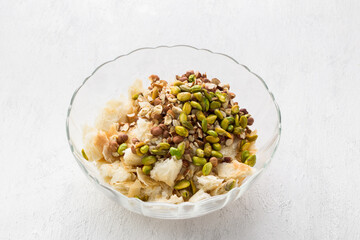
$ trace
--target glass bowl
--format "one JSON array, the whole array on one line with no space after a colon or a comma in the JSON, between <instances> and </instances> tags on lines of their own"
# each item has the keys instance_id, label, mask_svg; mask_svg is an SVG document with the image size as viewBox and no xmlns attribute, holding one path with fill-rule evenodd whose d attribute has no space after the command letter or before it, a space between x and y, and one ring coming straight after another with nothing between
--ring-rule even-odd
<instances>
[{"instance_id":1,"label":"glass bowl","mask_svg":"<svg viewBox=\"0 0 360 240\"><path fill-rule=\"evenodd\" d=\"M227 55L183 45L175 46L161 46L153 48L148 47L135 50L125 55L120 56L97 67L91 75L87 77L78 89L73 93L68 111L66 122L67 136L70 148L78 164L87 177L103 192L126 209L150 217L165 219L183 219L201 216L220 209L236 199L240 198L262 172L270 162L277 148L280 139L281 129L281 117L279 108L272 94L263 80L248 68ZM212 197L196 203L186 202L179 204L144 202L136 198L129 198L115 190L101 178L94 164L85 160L82 156L81 151L83 147L82 137L84 125L93 125L95 118L108 100L118 97L120 93L127 94L127 90L135 79L142 79L145 86L149 85L148 76L155 74L166 80L174 80L176 74L182 74L188 70L192 70L207 74L209 78L216 77L224 83L229 83L232 91L237 95L235 99L241 107L245 107L250 112L255 120L253 128L258 130L258 139L256 143L258 150L257 154L256 173L249 178L239 187L233 189L225 194Z\"/></svg>"}]
</instances>

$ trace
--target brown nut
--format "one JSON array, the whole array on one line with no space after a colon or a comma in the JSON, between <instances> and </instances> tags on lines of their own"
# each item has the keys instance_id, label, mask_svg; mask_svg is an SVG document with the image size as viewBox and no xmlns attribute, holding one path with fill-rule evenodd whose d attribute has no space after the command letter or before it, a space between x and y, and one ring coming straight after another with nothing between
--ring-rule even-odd
<instances>
[{"instance_id":1,"label":"brown nut","mask_svg":"<svg viewBox=\"0 0 360 240\"><path fill-rule=\"evenodd\" d=\"M163 136L164 138L168 138L170 136L169 131L165 130L164 129Z\"/></svg>"},{"instance_id":2,"label":"brown nut","mask_svg":"<svg viewBox=\"0 0 360 240\"><path fill-rule=\"evenodd\" d=\"M118 141L112 140L109 142L109 150L112 152L116 152L119 146L120 145L116 142Z\"/></svg>"},{"instance_id":3,"label":"brown nut","mask_svg":"<svg viewBox=\"0 0 360 240\"><path fill-rule=\"evenodd\" d=\"M176 144L181 143L184 139L184 137L177 135L173 137L173 142Z\"/></svg>"},{"instance_id":4,"label":"brown nut","mask_svg":"<svg viewBox=\"0 0 360 240\"><path fill-rule=\"evenodd\" d=\"M128 139L128 135L124 133L120 133L117 138L117 142L119 145L127 141Z\"/></svg>"},{"instance_id":5,"label":"brown nut","mask_svg":"<svg viewBox=\"0 0 360 240\"><path fill-rule=\"evenodd\" d=\"M209 162L214 166L212 167L216 167L218 164L218 159L215 157L211 157L209 160Z\"/></svg>"},{"instance_id":6,"label":"brown nut","mask_svg":"<svg viewBox=\"0 0 360 240\"><path fill-rule=\"evenodd\" d=\"M241 112L244 114L248 114L248 111L244 108L242 108L238 111Z\"/></svg>"},{"instance_id":7,"label":"brown nut","mask_svg":"<svg viewBox=\"0 0 360 240\"><path fill-rule=\"evenodd\" d=\"M149 80L153 82L161 79L156 75L151 75L150 77L149 75Z\"/></svg>"},{"instance_id":8,"label":"brown nut","mask_svg":"<svg viewBox=\"0 0 360 240\"><path fill-rule=\"evenodd\" d=\"M151 134L154 136L159 136L163 133L163 129L161 127L157 126L153 127L151 130Z\"/></svg>"},{"instance_id":9,"label":"brown nut","mask_svg":"<svg viewBox=\"0 0 360 240\"><path fill-rule=\"evenodd\" d=\"M153 105L158 105L162 103L162 101L158 98L156 98L153 103Z\"/></svg>"},{"instance_id":10,"label":"brown nut","mask_svg":"<svg viewBox=\"0 0 360 240\"><path fill-rule=\"evenodd\" d=\"M131 150L133 154L137 154L136 149L134 145L132 145L131 148Z\"/></svg>"},{"instance_id":11,"label":"brown nut","mask_svg":"<svg viewBox=\"0 0 360 240\"><path fill-rule=\"evenodd\" d=\"M254 122L254 118L253 117L249 117L248 120L247 125L251 126Z\"/></svg>"},{"instance_id":12,"label":"brown nut","mask_svg":"<svg viewBox=\"0 0 360 240\"><path fill-rule=\"evenodd\" d=\"M232 160L232 158L230 157L224 157L224 162L230 163Z\"/></svg>"},{"instance_id":13,"label":"brown nut","mask_svg":"<svg viewBox=\"0 0 360 240\"><path fill-rule=\"evenodd\" d=\"M133 144L135 144L140 141L136 138L133 138L132 141Z\"/></svg>"}]
</instances>

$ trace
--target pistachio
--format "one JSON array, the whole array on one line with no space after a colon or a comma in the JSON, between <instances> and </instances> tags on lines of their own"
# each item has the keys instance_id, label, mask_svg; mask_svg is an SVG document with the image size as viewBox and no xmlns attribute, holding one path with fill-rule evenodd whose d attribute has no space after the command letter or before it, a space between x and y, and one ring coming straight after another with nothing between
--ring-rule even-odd
<instances>
[{"instance_id":1,"label":"pistachio","mask_svg":"<svg viewBox=\"0 0 360 240\"><path fill-rule=\"evenodd\" d=\"M239 135L243 132L243 131L242 127L238 126L240 127L235 127L233 131L234 134Z\"/></svg>"},{"instance_id":2,"label":"pistachio","mask_svg":"<svg viewBox=\"0 0 360 240\"><path fill-rule=\"evenodd\" d=\"M221 158L223 157L223 154L218 151L213 150L212 149L211 154L212 157Z\"/></svg>"},{"instance_id":3,"label":"pistachio","mask_svg":"<svg viewBox=\"0 0 360 240\"><path fill-rule=\"evenodd\" d=\"M234 128L234 126L233 125L229 125L227 129L228 132L233 132Z\"/></svg>"},{"instance_id":4,"label":"pistachio","mask_svg":"<svg viewBox=\"0 0 360 240\"><path fill-rule=\"evenodd\" d=\"M240 125L242 128L246 128L247 124L247 118L245 116L241 116L239 121Z\"/></svg>"},{"instance_id":5,"label":"pistachio","mask_svg":"<svg viewBox=\"0 0 360 240\"><path fill-rule=\"evenodd\" d=\"M185 143L184 142L180 142L182 143L178 144L178 147L177 147L181 154L182 156L184 154L185 150Z\"/></svg>"},{"instance_id":6,"label":"pistachio","mask_svg":"<svg viewBox=\"0 0 360 240\"><path fill-rule=\"evenodd\" d=\"M206 140L211 143L216 143L220 141L219 137L207 136L206 135Z\"/></svg>"},{"instance_id":7,"label":"pistachio","mask_svg":"<svg viewBox=\"0 0 360 240\"><path fill-rule=\"evenodd\" d=\"M140 94L141 93L136 93L138 94L134 94L132 97L133 100L137 100Z\"/></svg>"},{"instance_id":8,"label":"pistachio","mask_svg":"<svg viewBox=\"0 0 360 240\"><path fill-rule=\"evenodd\" d=\"M185 85L180 85L182 86L179 86L181 90L181 91L186 92L191 92L191 88L189 86Z\"/></svg>"},{"instance_id":9,"label":"pistachio","mask_svg":"<svg viewBox=\"0 0 360 240\"><path fill-rule=\"evenodd\" d=\"M178 100L183 102L188 101L191 99L191 94L188 92L182 92L178 94L177 93L177 98Z\"/></svg>"},{"instance_id":10,"label":"pistachio","mask_svg":"<svg viewBox=\"0 0 360 240\"><path fill-rule=\"evenodd\" d=\"M188 117L187 119L187 115L184 110L183 112L181 112L179 116L179 120L180 122L187 121Z\"/></svg>"},{"instance_id":11,"label":"pistachio","mask_svg":"<svg viewBox=\"0 0 360 240\"><path fill-rule=\"evenodd\" d=\"M194 156L192 157L193 163L194 165L199 166L203 166L207 162L205 158L201 157Z\"/></svg>"},{"instance_id":12,"label":"pistachio","mask_svg":"<svg viewBox=\"0 0 360 240\"><path fill-rule=\"evenodd\" d=\"M214 112L216 114L217 118L219 118L221 121L224 117L220 111L219 109L215 109Z\"/></svg>"},{"instance_id":13,"label":"pistachio","mask_svg":"<svg viewBox=\"0 0 360 240\"><path fill-rule=\"evenodd\" d=\"M211 130L208 130L206 133L211 136L216 137L218 137L218 135L215 131Z\"/></svg>"},{"instance_id":14,"label":"pistachio","mask_svg":"<svg viewBox=\"0 0 360 240\"><path fill-rule=\"evenodd\" d=\"M194 82L194 81L196 78L194 74L191 74L188 78L188 82Z\"/></svg>"},{"instance_id":15,"label":"pistachio","mask_svg":"<svg viewBox=\"0 0 360 240\"><path fill-rule=\"evenodd\" d=\"M177 148L171 147L169 151L171 155L171 156L175 156L178 160L181 159L182 153L181 155L181 151Z\"/></svg>"},{"instance_id":16,"label":"pistachio","mask_svg":"<svg viewBox=\"0 0 360 240\"><path fill-rule=\"evenodd\" d=\"M152 170L153 167L150 165L144 165L142 168L143 173L147 175L149 175L151 170Z\"/></svg>"},{"instance_id":17,"label":"pistachio","mask_svg":"<svg viewBox=\"0 0 360 240\"><path fill-rule=\"evenodd\" d=\"M169 89L171 89L171 94L175 95L175 96L182 91L181 90L178 86L173 86Z\"/></svg>"},{"instance_id":18,"label":"pistachio","mask_svg":"<svg viewBox=\"0 0 360 240\"><path fill-rule=\"evenodd\" d=\"M145 145L140 148L140 152L143 154L146 154L148 152L149 148L149 146L147 145Z\"/></svg>"},{"instance_id":19,"label":"pistachio","mask_svg":"<svg viewBox=\"0 0 360 240\"><path fill-rule=\"evenodd\" d=\"M176 86L180 86L184 84L183 82L177 80L175 81L174 81L173 85Z\"/></svg>"},{"instance_id":20,"label":"pistachio","mask_svg":"<svg viewBox=\"0 0 360 240\"><path fill-rule=\"evenodd\" d=\"M218 98L221 103L225 103L226 101L226 97L220 92L216 92L215 94L217 98Z\"/></svg>"},{"instance_id":21,"label":"pistachio","mask_svg":"<svg viewBox=\"0 0 360 240\"><path fill-rule=\"evenodd\" d=\"M208 162L203 166L202 171L203 175L206 176L210 174L212 169L212 163L210 162Z\"/></svg>"},{"instance_id":22,"label":"pistachio","mask_svg":"<svg viewBox=\"0 0 360 240\"><path fill-rule=\"evenodd\" d=\"M177 134L184 137L188 137L189 133L187 129L182 126L175 126L175 130Z\"/></svg>"},{"instance_id":23,"label":"pistachio","mask_svg":"<svg viewBox=\"0 0 360 240\"><path fill-rule=\"evenodd\" d=\"M215 167L218 165L218 159L215 157L211 157L209 160L210 163L211 161L212 166Z\"/></svg>"},{"instance_id":24,"label":"pistachio","mask_svg":"<svg viewBox=\"0 0 360 240\"><path fill-rule=\"evenodd\" d=\"M201 106L198 102L194 101L191 101L190 103L192 107L201 111L202 111L202 107Z\"/></svg>"},{"instance_id":25,"label":"pistachio","mask_svg":"<svg viewBox=\"0 0 360 240\"><path fill-rule=\"evenodd\" d=\"M239 127L240 126L239 119L240 118L238 113L237 115L236 113L234 120L235 127Z\"/></svg>"},{"instance_id":26,"label":"pistachio","mask_svg":"<svg viewBox=\"0 0 360 240\"><path fill-rule=\"evenodd\" d=\"M241 155L241 161L244 163L246 159L250 156L250 154L248 150L246 150L242 152Z\"/></svg>"},{"instance_id":27,"label":"pistachio","mask_svg":"<svg viewBox=\"0 0 360 240\"><path fill-rule=\"evenodd\" d=\"M256 155L251 155L250 157L245 160L245 164L250 166L253 167L256 163Z\"/></svg>"},{"instance_id":28,"label":"pistachio","mask_svg":"<svg viewBox=\"0 0 360 240\"><path fill-rule=\"evenodd\" d=\"M197 92L193 94L196 99L200 102L203 100L203 96L201 92Z\"/></svg>"},{"instance_id":29,"label":"pistachio","mask_svg":"<svg viewBox=\"0 0 360 240\"><path fill-rule=\"evenodd\" d=\"M203 112L202 111L198 111L197 110L196 115L197 120L201 121L206 118Z\"/></svg>"},{"instance_id":30,"label":"pistachio","mask_svg":"<svg viewBox=\"0 0 360 240\"><path fill-rule=\"evenodd\" d=\"M206 90L204 90L204 94L206 98L210 101L212 100L212 97L210 93Z\"/></svg>"},{"instance_id":31,"label":"pistachio","mask_svg":"<svg viewBox=\"0 0 360 240\"><path fill-rule=\"evenodd\" d=\"M81 152L84 159L89 160L86 154L84 149L83 148Z\"/></svg>"},{"instance_id":32,"label":"pistachio","mask_svg":"<svg viewBox=\"0 0 360 240\"><path fill-rule=\"evenodd\" d=\"M217 109L221 107L221 103L218 101L212 101L210 104L210 109Z\"/></svg>"},{"instance_id":33,"label":"pistachio","mask_svg":"<svg viewBox=\"0 0 360 240\"><path fill-rule=\"evenodd\" d=\"M232 179L228 181L227 181L225 185L225 190L228 191L229 191L235 187L236 181Z\"/></svg>"},{"instance_id":34,"label":"pistachio","mask_svg":"<svg viewBox=\"0 0 360 240\"><path fill-rule=\"evenodd\" d=\"M220 151L221 149L221 144L219 143L214 143L212 146L213 149L217 151Z\"/></svg>"},{"instance_id":35,"label":"pistachio","mask_svg":"<svg viewBox=\"0 0 360 240\"><path fill-rule=\"evenodd\" d=\"M155 86L152 91L152 97L153 101L155 99L159 96L159 91L158 87Z\"/></svg>"},{"instance_id":36,"label":"pistachio","mask_svg":"<svg viewBox=\"0 0 360 240\"><path fill-rule=\"evenodd\" d=\"M258 136L259 135L253 135L251 136L247 135L246 138L249 142L252 142L257 140Z\"/></svg>"},{"instance_id":37,"label":"pistachio","mask_svg":"<svg viewBox=\"0 0 360 240\"><path fill-rule=\"evenodd\" d=\"M185 179L184 179L180 181L175 184L174 189L179 190L184 189L190 186L190 181L189 181Z\"/></svg>"},{"instance_id":38,"label":"pistachio","mask_svg":"<svg viewBox=\"0 0 360 240\"><path fill-rule=\"evenodd\" d=\"M239 113L239 106L237 105L233 105L231 109L231 114L234 115L238 113Z\"/></svg>"},{"instance_id":39,"label":"pistachio","mask_svg":"<svg viewBox=\"0 0 360 240\"><path fill-rule=\"evenodd\" d=\"M157 160L157 158L155 156L149 155L144 157L141 159L142 164L145 165L150 165L154 164Z\"/></svg>"},{"instance_id":40,"label":"pistachio","mask_svg":"<svg viewBox=\"0 0 360 240\"><path fill-rule=\"evenodd\" d=\"M194 195L196 192L196 188L194 183L193 180L190 180L190 184L192 192Z\"/></svg>"},{"instance_id":41,"label":"pistachio","mask_svg":"<svg viewBox=\"0 0 360 240\"><path fill-rule=\"evenodd\" d=\"M158 149L161 150L168 150L170 148L170 144L166 142L162 142L158 144Z\"/></svg>"},{"instance_id":42,"label":"pistachio","mask_svg":"<svg viewBox=\"0 0 360 240\"><path fill-rule=\"evenodd\" d=\"M124 156L124 150L126 150L128 146L127 145L126 143L122 143L118 148L117 150L118 154L122 156L123 154Z\"/></svg>"},{"instance_id":43,"label":"pistachio","mask_svg":"<svg viewBox=\"0 0 360 240\"><path fill-rule=\"evenodd\" d=\"M229 138L233 138L233 136L225 130L221 128L217 127L216 129L215 127L215 131L220 135L225 136Z\"/></svg>"},{"instance_id":44,"label":"pistachio","mask_svg":"<svg viewBox=\"0 0 360 240\"><path fill-rule=\"evenodd\" d=\"M211 143L206 143L204 147L204 151L205 157L210 157L211 155L212 148L210 144Z\"/></svg>"},{"instance_id":45,"label":"pistachio","mask_svg":"<svg viewBox=\"0 0 360 240\"><path fill-rule=\"evenodd\" d=\"M217 116L213 114L212 114L210 115L206 118L206 119L209 124L214 124L215 120L216 122Z\"/></svg>"},{"instance_id":46,"label":"pistachio","mask_svg":"<svg viewBox=\"0 0 360 240\"><path fill-rule=\"evenodd\" d=\"M210 104L209 100L206 98L203 99L204 108L206 112L209 110Z\"/></svg>"},{"instance_id":47,"label":"pistachio","mask_svg":"<svg viewBox=\"0 0 360 240\"><path fill-rule=\"evenodd\" d=\"M203 150L199 148L197 149L196 150L196 155L199 157L204 157L204 150Z\"/></svg>"},{"instance_id":48,"label":"pistachio","mask_svg":"<svg viewBox=\"0 0 360 240\"><path fill-rule=\"evenodd\" d=\"M250 143L245 143L245 144L241 146L241 151L248 150L250 146Z\"/></svg>"},{"instance_id":49,"label":"pistachio","mask_svg":"<svg viewBox=\"0 0 360 240\"><path fill-rule=\"evenodd\" d=\"M195 86L191 87L191 92L194 93L202 91L202 87L199 85L193 85Z\"/></svg>"},{"instance_id":50,"label":"pistachio","mask_svg":"<svg viewBox=\"0 0 360 240\"><path fill-rule=\"evenodd\" d=\"M188 200L190 196L190 192L187 190L182 190L181 192L181 196L182 196L184 200Z\"/></svg>"},{"instance_id":51,"label":"pistachio","mask_svg":"<svg viewBox=\"0 0 360 240\"><path fill-rule=\"evenodd\" d=\"M193 130L193 124L192 126L191 122L187 121L182 121L184 122L181 122L183 126L191 130Z\"/></svg>"},{"instance_id":52,"label":"pistachio","mask_svg":"<svg viewBox=\"0 0 360 240\"><path fill-rule=\"evenodd\" d=\"M221 128L222 128L226 130L227 129L229 125L229 121L228 118L224 118L221 122L220 124Z\"/></svg>"},{"instance_id":53,"label":"pistachio","mask_svg":"<svg viewBox=\"0 0 360 240\"><path fill-rule=\"evenodd\" d=\"M235 120L234 121L234 117L225 117L228 119L229 123L230 124L234 124Z\"/></svg>"},{"instance_id":54,"label":"pistachio","mask_svg":"<svg viewBox=\"0 0 360 240\"><path fill-rule=\"evenodd\" d=\"M161 149L151 149L150 152L155 155L165 155L169 152L167 150Z\"/></svg>"},{"instance_id":55,"label":"pistachio","mask_svg":"<svg viewBox=\"0 0 360 240\"><path fill-rule=\"evenodd\" d=\"M202 128L203 132L207 132L207 119L203 119L202 122L201 126L202 124Z\"/></svg>"},{"instance_id":56,"label":"pistachio","mask_svg":"<svg viewBox=\"0 0 360 240\"><path fill-rule=\"evenodd\" d=\"M187 115L189 115L191 112L192 108L190 103L189 102L185 102L183 106L183 107L182 111Z\"/></svg>"}]
</instances>

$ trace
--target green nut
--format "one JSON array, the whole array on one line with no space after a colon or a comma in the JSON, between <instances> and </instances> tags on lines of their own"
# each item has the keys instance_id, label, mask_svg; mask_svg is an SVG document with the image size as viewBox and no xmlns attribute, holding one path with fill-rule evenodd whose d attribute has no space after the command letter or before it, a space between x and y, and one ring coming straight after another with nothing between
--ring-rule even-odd
<instances>
[{"instance_id":1,"label":"green nut","mask_svg":"<svg viewBox=\"0 0 360 240\"><path fill-rule=\"evenodd\" d=\"M233 125L229 125L227 129L228 132L233 132L234 128L234 126Z\"/></svg>"},{"instance_id":2,"label":"green nut","mask_svg":"<svg viewBox=\"0 0 360 240\"><path fill-rule=\"evenodd\" d=\"M204 153L205 157L210 157L211 155L212 148L210 144L211 143L206 143L204 147Z\"/></svg>"},{"instance_id":3,"label":"green nut","mask_svg":"<svg viewBox=\"0 0 360 240\"><path fill-rule=\"evenodd\" d=\"M184 83L178 80L174 81L173 85L176 86L180 86L184 84Z\"/></svg>"},{"instance_id":4,"label":"green nut","mask_svg":"<svg viewBox=\"0 0 360 240\"><path fill-rule=\"evenodd\" d=\"M142 154L146 154L149 150L149 146L147 145L142 146L140 149L140 151Z\"/></svg>"},{"instance_id":5,"label":"green nut","mask_svg":"<svg viewBox=\"0 0 360 240\"><path fill-rule=\"evenodd\" d=\"M244 163L246 159L250 156L250 154L248 150L246 150L242 152L241 155L241 161Z\"/></svg>"},{"instance_id":6,"label":"green nut","mask_svg":"<svg viewBox=\"0 0 360 240\"><path fill-rule=\"evenodd\" d=\"M197 149L196 150L196 155L199 157L204 157L204 150L203 150L199 148Z\"/></svg>"},{"instance_id":7,"label":"green nut","mask_svg":"<svg viewBox=\"0 0 360 240\"><path fill-rule=\"evenodd\" d=\"M213 149L217 151L220 151L221 149L221 144L219 143L214 143L212 146Z\"/></svg>"},{"instance_id":8,"label":"green nut","mask_svg":"<svg viewBox=\"0 0 360 240\"><path fill-rule=\"evenodd\" d=\"M182 86L179 86L181 90L181 91L186 92L191 92L191 88L189 86L185 85L180 85Z\"/></svg>"},{"instance_id":9,"label":"green nut","mask_svg":"<svg viewBox=\"0 0 360 240\"><path fill-rule=\"evenodd\" d=\"M202 91L202 87L199 85L195 85L191 87L191 91L192 93L201 92Z\"/></svg>"},{"instance_id":10,"label":"green nut","mask_svg":"<svg viewBox=\"0 0 360 240\"><path fill-rule=\"evenodd\" d=\"M193 94L196 99L200 102L203 100L203 96L201 92L197 92Z\"/></svg>"},{"instance_id":11,"label":"green nut","mask_svg":"<svg viewBox=\"0 0 360 240\"><path fill-rule=\"evenodd\" d=\"M239 122L240 122L240 126L243 128L246 128L247 126L247 118L245 116L241 116Z\"/></svg>"},{"instance_id":12,"label":"green nut","mask_svg":"<svg viewBox=\"0 0 360 240\"><path fill-rule=\"evenodd\" d=\"M189 102L185 102L183 106L183 109L182 109L185 114L188 115L191 113L192 108L190 103Z\"/></svg>"},{"instance_id":13,"label":"green nut","mask_svg":"<svg viewBox=\"0 0 360 240\"><path fill-rule=\"evenodd\" d=\"M234 134L239 135L245 130L241 129L243 128L239 126L237 127L235 127L233 131Z\"/></svg>"},{"instance_id":14,"label":"green nut","mask_svg":"<svg viewBox=\"0 0 360 240\"><path fill-rule=\"evenodd\" d=\"M196 192L196 187L193 181L194 180L190 180L190 184L192 193L195 194Z\"/></svg>"},{"instance_id":15,"label":"green nut","mask_svg":"<svg viewBox=\"0 0 360 240\"><path fill-rule=\"evenodd\" d=\"M208 123L210 124L214 124L215 120L216 122L217 116L213 114L212 114L210 115L206 118Z\"/></svg>"},{"instance_id":16,"label":"green nut","mask_svg":"<svg viewBox=\"0 0 360 240\"><path fill-rule=\"evenodd\" d=\"M212 157L221 158L223 157L223 154L218 151L213 150L212 149L211 154Z\"/></svg>"},{"instance_id":17,"label":"green nut","mask_svg":"<svg viewBox=\"0 0 360 240\"><path fill-rule=\"evenodd\" d=\"M155 156L149 155L144 157L141 159L142 164L145 165L150 165L154 164L157 160L157 158Z\"/></svg>"},{"instance_id":18,"label":"green nut","mask_svg":"<svg viewBox=\"0 0 360 240\"><path fill-rule=\"evenodd\" d=\"M192 157L193 163L194 165L198 166L202 166L206 164L207 162L207 160L205 158L201 157L194 156Z\"/></svg>"},{"instance_id":19,"label":"green nut","mask_svg":"<svg viewBox=\"0 0 360 240\"><path fill-rule=\"evenodd\" d=\"M212 169L212 164L209 162L208 162L203 166L202 171L203 175L206 176L210 174Z\"/></svg>"},{"instance_id":20,"label":"green nut","mask_svg":"<svg viewBox=\"0 0 360 240\"><path fill-rule=\"evenodd\" d=\"M246 139L250 142L256 141L258 137L258 135L253 135L251 136L246 136Z\"/></svg>"},{"instance_id":21,"label":"green nut","mask_svg":"<svg viewBox=\"0 0 360 240\"><path fill-rule=\"evenodd\" d=\"M180 181L175 184L174 189L179 190L184 189L190 186L190 181L189 181L185 179L184 179Z\"/></svg>"},{"instance_id":22,"label":"green nut","mask_svg":"<svg viewBox=\"0 0 360 240\"><path fill-rule=\"evenodd\" d=\"M219 118L221 121L224 117L220 111L219 109L215 109L214 112L216 114L217 118Z\"/></svg>"},{"instance_id":23,"label":"green nut","mask_svg":"<svg viewBox=\"0 0 360 240\"><path fill-rule=\"evenodd\" d=\"M198 102L194 101L191 101L190 103L192 107L201 111L202 111L202 107L201 106Z\"/></svg>"},{"instance_id":24,"label":"green nut","mask_svg":"<svg viewBox=\"0 0 360 240\"><path fill-rule=\"evenodd\" d=\"M189 133L187 129L185 127L181 126L175 126L175 130L177 134L184 137L188 137Z\"/></svg>"},{"instance_id":25,"label":"green nut","mask_svg":"<svg viewBox=\"0 0 360 240\"><path fill-rule=\"evenodd\" d=\"M81 152L84 159L89 160L86 154L84 149L83 148Z\"/></svg>"},{"instance_id":26,"label":"green nut","mask_svg":"<svg viewBox=\"0 0 360 240\"><path fill-rule=\"evenodd\" d=\"M194 82L194 81L196 78L194 74L190 75L188 78L188 82Z\"/></svg>"},{"instance_id":27,"label":"green nut","mask_svg":"<svg viewBox=\"0 0 360 240\"><path fill-rule=\"evenodd\" d=\"M175 95L175 96L182 91L181 90L178 86L173 86L169 89L171 89L171 94Z\"/></svg>"},{"instance_id":28,"label":"green nut","mask_svg":"<svg viewBox=\"0 0 360 240\"><path fill-rule=\"evenodd\" d=\"M144 165L142 168L143 173L147 175L149 175L151 170L152 170L153 167L150 165Z\"/></svg>"},{"instance_id":29,"label":"green nut","mask_svg":"<svg viewBox=\"0 0 360 240\"><path fill-rule=\"evenodd\" d=\"M206 136L206 140L211 143L216 143L220 141L221 140L217 137L210 136Z\"/></svg>"},{"instance_id":30,"label":"green nut","mask_svg":"<svg viewBox=\"0 0 360 240\"><path fill-rule=\"evenodd\" d=\"M187 92L182 92L178 94L177 93L177 98L178 100L183 102L188 101L191 99L191 93Z\"/></svg>"},{"instance_id":31,"label":"green nut","mask_svg":"<svg viewBox=\"0 0 360 240\"><path fill-rule=\"evenodd\" d=\"M150 150L151 153L155 155L166 155L167 154L167 150L161 149L154 149Z\"/></svg>"},{"instance_id":32,"label":"green nut","mask_svg":"<svg viewBox=\"0 0 360 240\"><path fill-rule=\"evenodd\" d=\"M224 118L221 122L220 124L221 128L222 128L226 130L228 127L230 123L229 122L228 118Z\"/></svg>"},{"instance_id":33,"label":"green nut","mask_svg":"<svg viewBox=\"0 0 360 240\"><path fill-rule=\"evenodd\" d=\"M218 137L218 135L215 131L211 130L208 130L206 133L211 136L216 137Z\"/></svg>"},{"instance_id":34,"label":"green nut","mask_svg":"<svg viewBox=\"0 0 360 240\"><path fill-rule=\"evenodd\" d=\"M185 127L191 130L193 129L193 124L192 126L191 122L187 121L182 121L181 124Z\"/></svg>"},{"instance_id":35,"label":"green nut","mask_svg":"<svg viewBox=\"0 0 360 240\"><path fill-rule=\"evenodd\" d=\"M241 151L248 150L250 146L250 143L245 143L245 144L241 146Z\"/></svg>"},{"instance_id":36,"label":"green nut","mask_svg":"<svg viewBox=\"0 0 360 240\"><path fill-rule=\"evenodd\" d=\"M203 119L202 122L201 126L202 124L202 128L203 132L207 132L207 119Z\"/></svg>"},{"instance_id":37,"label":"green nut","mask_svg":"<svg viewBox=\"0 0 360 240\"><path fill-rule=\"evenodd\" d=\"M133 100L137 100L140 94L141 93L136 93L138 94L134 94L132 97Z\"/></svg>"},{"instance_id":38,"label":"green nut","mask_svg":"<svg viewBox=\"0 0 360 240\"><path fill-rule=\"evenodd\" d=\"M215 127L215 131L220 135L225 136L229 138L233 138L233 136L225 130L222 128L217 127L216 129Z\"/></svg>"},{"instance_id":39,"label":"green nut","mask_svg":"<svg viewBox=\"0 0 360 240\"><path fill-rule=\"evenodd\" d=\"M182 142L178 144L177 148L180 152L182 156L183 155L185 151L185 144L186 143Z\"/></svg>"},{"instance_id":40,"label":"green nut","mask_svg":"<svg viewBox=\"0 0 360 240\"><path fill-rule=\"evenodd\" d=\"M204 89L203 91L206 98L210 101L212 100L212 97L207 90Z\"/></svg>"},{"instance_id":41,"label":"green nut","mask_svg":"<svg viewBox=\"0 0 360 240\"><path fill-rule=\"evenodd\" d=\"M124 150L128 149L127 148L127 144L126 143L122 143L118 148L117 150L118 154L122 156L123 154L124 156Z\"/></svg>"},{"instance_id":42,"label":"green nut","mask_svg":"<svg viewBox=\"0 0 360 240\"><path fill-rule=\"evenodd\" d=\"M220 92L216 92L215 94L217 98L218 98L220 102L225 103L226 101L226 97Z\"/></svg>"},{"instance_id":43,"label":"green nut","mask_svg":"<svg viewBox=\"0 0 360 240\"><path fill-rule=\"evenodd\" d=\"M203 112L202 111L198 111L197 110L196 115L197 120L201 121L206 118Z\"/></svg>"},{"instance_id":44,"label":"green nut","mask_svg":"<svg viewBox=\"0 0 360 240\"><path fill-rule=\"evenodd\" d=\"M190 196L190 192L187 190L183 190L180 192L182 197L183 197L184 200L188 200Z\"/></svg>"},{"instance_id":45,"label":"green nut","mask_svg":"<svg viewBox=\"0 0 360 240\"><path fill-rule=\"evenodd\" d=\"M206 112L209 110L210 104L209 100L206 98L203 99L204 108Z\"/></svg>"},{"instance_id":46,"label":"green nut","mask_svg":"<svg viewBox=\"0 0 360 240\"><path fill-rule=\"evenodd\" d=\"M227 181L225 185L225 190L228 191L229 191L235 187L236 181L232 179L228 181Z\"/></svg>"},{"instance_id":47,"label":"green nut","mask_svg":"<svg viewBox=\"0 0 360 240\"><path fill-rule=\"evenodd\" d=\"M250 166L253 167L256 163L256 155L251 155L245 162L245 164Z\"/></svg>"},{"instance_id":48,"label":"green nut","mask_svg":"<svg viewBox=\"0 0 360 240\"><path fill-rule=\"evenodd\" d=\"M218 101L214 101L210 103L210 109L217 109L221 107L221 103Z\"/></svg>"},{"instance_id":49,"label":"green nut","mask_svg":"<svg viewBox=\"0 0 360 240\"><path fill-rule=\"evenodd\" d=\"M234 120L235 127L239 127L240 126L239 119L240 118L238 114L236 114Z\"/></svg>"},{"instance_id":50,"label":"green nut","mask_svg":"<svg viewBox=\"0 0 360 240\"><path fill-rule=\"evenodd\" d=\"M188 117L187 119L187 114L183 111L182 111L179 116L179 120L181 123L185 121L187 121Z\"/></svg>"},{"instance_id":51,"label":"green nut","mask_svg":"<svg viewBox=\"0 0 360 240\"><path fill-rule=\"evenodd\" d=\"M182 153L181 155L181 151L177 148L171 147L169 151L171 155L172 156L176 157L178 160L181 159Z\"/></svg>"},{"instance_id":52,"label":"green nut","mask_svg":"<svg viewBox=\"0 0 360 240\"><path fill-rule=\"evenodd\" d=\"M231 110L231 114L234 115L238 113L239 113L239 106L237 105L233 105L235 106L232 106Z\"/></svg>"},{"instance_id":53,"label":"green nut","mask_svg":"<svg viewBox=\"0 0 360 240\"><path fill-rule=\"evenodd\" d=\"M161 150L168 150L170 148L170 144L166 142L162 142L158 144L158 149Z\"/></svg>"},{"instance_id":54,"label":"green nut","mask_svg":"<svg viewBox=\"0 0 360 240\"><path fill-rule=\"evenodd\" d=\"M234 124L235 120L233 117L225 117L228 119L229 123L230 124Z\"/></svg>"}]
</instances>

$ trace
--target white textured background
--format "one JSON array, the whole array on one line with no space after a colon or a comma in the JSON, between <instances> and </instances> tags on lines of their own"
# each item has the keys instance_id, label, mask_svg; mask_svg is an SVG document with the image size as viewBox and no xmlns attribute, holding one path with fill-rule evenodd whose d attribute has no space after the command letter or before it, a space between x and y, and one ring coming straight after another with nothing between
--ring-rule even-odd
<instances>
[{"instance_id":1,"label":"white textured background","mask_svg":"<svg viewBox=\"0 0 360 240\"><path fill-rule=\"evenodd\" d=\"M356 0L336 0L219 1L124 1L113 0L101 1L38 1L0 0L0 144L1 162L0 185L0 239L241 239L360 239L360 2ZM256 184L242 198L224 209L206 216L190 220L166 221L147 218L128 212L98 192L82 173L71 155L65 136L65 116L72 92L99 64L139 47L175 44L187 44L228 54L249 67L265 79L280 105L283 123L283 133L279 149L271 165Z\"/></svg>"}]
</instances>

